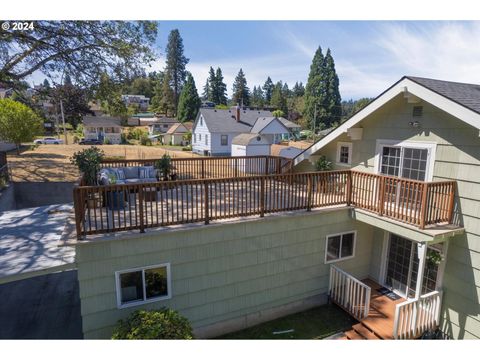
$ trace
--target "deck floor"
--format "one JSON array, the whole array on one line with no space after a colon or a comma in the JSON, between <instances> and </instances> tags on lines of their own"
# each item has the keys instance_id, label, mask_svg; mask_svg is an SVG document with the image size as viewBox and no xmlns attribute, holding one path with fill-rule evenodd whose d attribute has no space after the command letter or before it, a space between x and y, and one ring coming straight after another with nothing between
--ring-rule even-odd
<instances>
[{"instance_id":1,"label":"deck floor","mask_svg":"<svg viewBox=\"0 0 480 360\"><path fill-rule=\"evenodd\" d=\"M370 308L368 317L362 320L361 322L380 337L384 339L393 339L393 329L396 305L407 300L404 298L399 298L398 300L394 300L384 295L380 294L377 290L383 287L381 285L370 279L363 279L362 282L371 287L371 293Z\"/></svg>"}]
</instances>

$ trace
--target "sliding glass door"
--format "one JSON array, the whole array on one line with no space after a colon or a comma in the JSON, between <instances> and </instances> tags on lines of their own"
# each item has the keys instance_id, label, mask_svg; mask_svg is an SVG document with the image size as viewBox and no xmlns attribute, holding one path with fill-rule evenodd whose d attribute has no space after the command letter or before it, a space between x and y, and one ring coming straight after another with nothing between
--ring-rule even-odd
<instances>
[{"instance_id":1,"label":"sliding glass door","mask_svg":"<svg viewBox=\"0 0 480 360\"><path fill-rule=\"evenodd\" d=\"M417 244L410 240L394 234L390 234L389 245L387 257L386 275L385 280L386 285L394 290L402 296L411 298L415 297L416 286L419 262L417 248ZM427 259L425 266L422 288L422 295L435 290L437 286L437 281L439 270L439 264L428 259L436 257L430 255L434 252L440 252L439 248L427 248Z\"/></svg>"}]
</instances>

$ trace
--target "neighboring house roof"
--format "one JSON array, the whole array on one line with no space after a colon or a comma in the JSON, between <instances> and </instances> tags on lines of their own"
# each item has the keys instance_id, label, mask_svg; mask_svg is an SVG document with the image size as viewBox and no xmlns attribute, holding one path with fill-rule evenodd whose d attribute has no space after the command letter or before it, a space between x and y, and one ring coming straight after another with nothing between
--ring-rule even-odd
<instances>
[{"instance_id":1,"label":"neighboring house roof","mask_svg":"<svg viewBox=\"0 0 480 360\"><path fill-rule=\"evenodd\" d=\"M188 132L187 128L182 124L181 123L177 123L173 125L167 130L166 134L184 133Z\"/></svg>"},{"instance_id":2,"label":"neighboring house roof","mask_svg":"<svg viewBox=\"0 0 480 360\"><path fill-rule=\"evenodd\" d=\"M156 118L156 120L150 123L149 126L151 125L160 124L180 124L176 119L172 118L164 117L159 117L161 118Z\"/></svg>"},{"instance_id":3,"label":"neighboring house roof","mask_svg":"<svg viewBox=\"0 0 480 360\"><path fill-rule=\"evenodd\" d=\"M285 126L289 129L293 130L294 129L300 129L301 127L301 126L286 119L282 117L278 117L277 119Z\"/></svg>"},{"instance_id":4,"label":"neighboring house roof","mask_svg":"<svg viewBox=\"0 0 480 360\"><path fill-rule=\"evenodd\" d=\"M194 124L191 122L184 122L182 123L183 125L188 131L192 131L193 127Z\"/></svg>"},{"instance_id":5,"label":"neighboring house roof","mask_svg":"<svg viewBox=\"0 0 480 360\"><path fill-rule=\"evenodd\" d=\"M239 145L253 145L256 143L262 145L268 145L269 143L267 139L263 136L261 134L251 133L243 133L236 136L232 139L232 144Z\"/></svg>"},{"instance_id":6,"label":"neighboring house roof","mask_svg":"<svg viewBox=\"0 0 480 360\"><path fill-rule=\"evenodd\" d=\"M274 121L278 121L280 125L284 127L287 132L290 131L286 125L278 118L274 117L259 117L254 124L250 131L252 133L259 133L266 127L271 123ZM288 120L284 119L284 120L288 122Z\"/></svg>"},{"instance_id":7,"label":"neighboring house roof","mask_svg":"<svg viewBox=\"0 0 480 360\"><path fill-rule=\"evenodd\" d=\"M83 125L89 127L121 127L121 119L114 117L108 117L87 116L83 117Z\"/></svg>"},{"instance_id":8,"label":"neighboring house roof","mask_svg":"<svg viewBox=\"0 0 480 360\"><path fill-rule=\"evenodd\" d=\"M155 117L155 113L138 113L131 116L133 118L153 118Z\"/></svg>"},{"instance_id":9,"label":"neighboring house roof","mask_svg":"<svg viewBox=\"0 0 480 360\"><path fill-rule=\"evenodd\" d=\"M412 95L429 103L474 127L480 130L480 85L453 82L408 76L404 76L378 96L372 101L324 137L296 157L294 161L295 165L306 159L332 141L350 128L354 126L395 97L402 94L406 97Z\"/></svg>"},{"instance_id":10,"label":"neighboring house roof","mask_svg":"<svg viewBox=\"0 0 480 360\"><path fill-rule=\"evenodd\" d=\"M201 108L197 117L197 122L200 115L202 115L210 133L245 133L250 132L255 123L259 117L272 117L272 113L270 111L258 110L240 110L240 121L235 120L236 110L225 110Z\"/></svg>"}]
</instances>

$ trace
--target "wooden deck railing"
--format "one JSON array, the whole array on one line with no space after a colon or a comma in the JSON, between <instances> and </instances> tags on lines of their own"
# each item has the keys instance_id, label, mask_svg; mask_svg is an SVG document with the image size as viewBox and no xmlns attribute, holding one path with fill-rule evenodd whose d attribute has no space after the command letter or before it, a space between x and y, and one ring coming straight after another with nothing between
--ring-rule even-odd
<instances>
[{"instance_id":1,"label":"wooden deck railing","mask_svg":"<svg viewBox=\"0 0 480 360\"><path fill-rule=\"evenodd\" d=\"M371 174L367 174L356 171L345 170L341 171L244 176L188 180L165 181L152 183L98 186L74 186L74 198L77 233L78 238L91 234L137 229L142 231L146 228L204 221L207 224L213 220L297 210L307 210L336 205L350 205L410 224L421 227L426 225L451 221L455 182L426 183Z\"/></svg>"},{"instance_id":2,"label":"wooden deck railing","mask_svg":"<svg viewBox=\"0 0 480 360\"><path fill-rule=\"evenodd\" d=\"M294 163L291 159L275 156L240 156L238 157L209 157L187 158L171 158L173 171L177 176L178 180L217 178L242 177L257 175L281 174L290 172ZM135 160L108 160L101 163L101 168L110 167L143 166L152 166L157 159L139 159Z\"/></svg>"},{"instance_id":3,"label":"wooden deck railing","mask_svg":"<svg viewBox=\"0 0 480 360\"><path fill-rule=\"evenodd\" d=\"M343 308L355 318L359 320L366 318L369 314L371 293L371 288L362 282L346 272L331 264L330 270L329 293L330 300Z\"/></svg>"},{"instance_id":4,"label":"wooden deck railing","mask_svg":"<svg viewBox=\"0 0 480 360\"><path fill-rule=\"evenodd\" d=\"M394 326L393 333L394 339L413 339L418 337L428 330L434 330L440 325L440 316L442 295L442 291L433 291L433 292L423 295L418 299L412 299L396 305L396 309L394 321Z\"/></svg>"},{"instance_id":5,"label":"wooden deck railing","mask_svg":"<svg viewBox=\"0 0 480 360\"><path fill-rule=\"evenodd\" d=\"M5 183L8 183L9 179L9 171L8 167L7 158L6 152L0 152L0 180Z\"/></svg>"}]
</instances>

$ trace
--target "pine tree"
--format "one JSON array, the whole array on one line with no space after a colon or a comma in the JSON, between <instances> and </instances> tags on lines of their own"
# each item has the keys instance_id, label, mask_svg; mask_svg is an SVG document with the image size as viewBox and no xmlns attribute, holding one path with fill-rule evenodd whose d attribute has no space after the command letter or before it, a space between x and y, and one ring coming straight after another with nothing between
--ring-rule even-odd
<instances>
[{"instance_id":1,"label":"pine tree","mask_svg":"<svg viewBox=\"0 0 480 360\"><path fill-rule=\"evenodd\" d=\"M186 78L186 65L190 60L184 56L184 50L183 41L177 28L170 32L168 39L168 42L166 50L166 71L170 80L170 85L173 91L173 107L176 111L178 104L178 98Z\"/></svg>"},{"instance_id":2,"label":"pine tree","mask_svg":"<svg viewBox=\"0 0 480 360\"><path fill-rule=\"evenodd\" d=\"M226 105L227 103L227 86L223 81L223 77L222 70L218 67L215 74L215 95L214 102L217 104Z\"/></svg>"},{"instance_id":3,"label":"pine tree","mask_svg":"<svg viewBox=\"0 0 480 360\"><path fill-rule=\"evenodd\" d=\"M232 89L233 94L232 97L233 102L242 106L250 106L250 91L247 85L247 81L244 74L241 68L234 81Z\"/></svg>"},{"instance_id":4,"label":"pine tree","mask_svg":"<svg viewBox=\"0 0 480 360\"><path fill-rule=\"evenodd\" d=\"M161 103L163 96L164 76L164 72L160 72L156 74L155 75L154 81L153 96L151 100L151 109L156 112L161 112Z\"/></svg>"},{"instance_id":5,"label":"pine tree","mask_svg":"<svg viewBox=\"0 0 480 360\"><path fill-rule=\"evenodd\" d=\"M289 88L287 83L284 83L283 85L282 92L284 97L287 98L291 96L291 92Z\"/></svg>"},{"instance_id":6,"label":"pine tree","mask_svg":"<svg viewBox=\"0 0 480 360\"><path fill-rule=\"evenodd\" d=\"M325 108L326 98L325 62L321 47L319 47L315 53L312 62L305 91L305 103L304 116L312 128L317 128L319 124L325 122L326 114Z\"/></svg>"},{"instance_id":7,"label":"pine tree","mask_svg":"<svg viewBox=\"0 0 480 360\"><path fill-rule=\"evenodd\" d=\"M341 120L342 111L341 104L341 96L339 90L339 80L335 69L335 65L330 49L327 49L327 52L325 56L325 70L326 92L326 108L327 116L325 120L325 126L328 127L332 126L332 124Z\"/></svg>"},{"instance_id":8,"label":"pine tree","mask_svg":"<svg viewBox=\"0 0 480 360\"><path fill-rule=\"evenodd\" d=\"M211 68L210 66L209 73L208 81L209 85L209 96L207 99L207 100L215 103L216 91L216 80L215 71L212 66Z\"/></svg>"},{"instance_id":9,"label":"pine tree","mask_svg":"<svg viewBox=\"0 0 480 360\"><path fill-rule=\"evenodd\" d=\"M192 121L195 119L201 104L201 101L198 95L194 80L192 75L188 72L186 81L179 98L177 118L180 122L188 121Z\"/></svg>"},{"instance_id":10,"label":"pine tree","mask_svg":"<svg viewBox=\"0 0 480 360\"><path fill-rule=\"evenodd\" d=\"M164 75L163 80L162 87L161 91L162 95L159 106L159 110L167 116L175 114L176 107L175 106L175 97L174 92L170 86L171 82L170 75L167 71Z\"/></svg>"},{"instance_id":11,"label":"pine tree","mask_svg":"<svg viewBox=\"0 0 480 360\"><path fill-rule=\"evenodd\" d=\"M280 80L274 87L272 93L270 105L276 109L274 110L281 110L285 115L288 112L286 96L285 98L284 93L284 86Z\"/></svg>"},{"instance_id":12,"label":"pine tree","mask_svg":"<svg viewBox=\"0 0 480 360\"><path fill-rule=\"evenodd\" d=\"M44 85L42 85L45 90L49 90L51 87L49 81L46 79L44 79L43 84Z\"/></svg>"},{"instance_id":13,"label":"pine tree","mask_svg":"<svg viewBox=\"0 0 480 360\"><path fill-rule=\"evenodd\" d=\"M208 78L207 77L206 83L203 88L202 96L202 100L205 101L211 101L211 91L210 82Z\"/></svg>"},{"instance_id":14,"label":"pine tree","mask_svg":"<svg viewBox=\"0 0 480 360\"><path fill-rule=\"evenodd\" d=\"M264 100L262 88L261 86L254 86L252 93L252 105L256 107L263 107L264 105Z\"/></svg>"},{"instance_id":15,"label":"pine tree","mask_svg":"<svg viewBox=\"0 0 480 360\"><path fill-rule=\"evenodd\" d=\"M270 103L274 86L274 85L270 77L268 77L264 85L263 86L264 95L265 103L266 105L270 105Z\"/></svg>"},{"instance_id":16,"label":"pine tree","mask_svg":"<svg viewBox=\"0 0 480 360\"><path fill-rule=\"evenodd\" d=\"M292 92L294 97L300 97L304 95L305 91L305 89L301 81L300 83L296 82L293 88Z\"/></svg>"}]
</instances>

